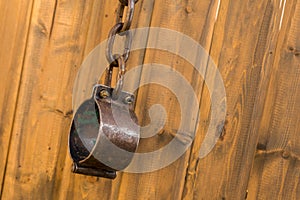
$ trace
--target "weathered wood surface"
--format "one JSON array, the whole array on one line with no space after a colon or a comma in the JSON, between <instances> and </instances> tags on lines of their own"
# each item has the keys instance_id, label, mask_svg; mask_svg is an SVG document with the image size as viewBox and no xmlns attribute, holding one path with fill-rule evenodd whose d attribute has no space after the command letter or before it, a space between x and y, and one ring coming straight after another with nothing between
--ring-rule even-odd
<instances>
[{"instance_id":1,"label":"weathered wood surface","mask_svg":"<svg viewBox=\"0 0 300 200\"><path fill-rule=\"evenodd\" d=\"M3 2L0 2L0 39L0 78L1 82L0 87L1 94L0 95L0 108L1 112L0 116L0 185L2 186L9 147L13 123L15 116L15 110L18 97L20 81L22 72L23 62L23 57L26 51L27 40L28 36L28 29L30 21L32 6L32 1L23 2L17 1ZM2 187L0 187L0 195L2 191Z\"/></svg>"},{"instance_id":2,"label":"weathered wood surface","mask_svg":"<svg viewBox=\"0 0 300 200\"><path fill-rule=\"evenodd\" d=\"M259 137L255 159L249 183L249 195L250 199L280 199L300 199L300 147L299 143L300 139L300 118L299 114L300 110L300 59L299 55L300 43L299 37L300 33L300 5L299 1L286 1L285 10L286 15L282 19L281 27L278 19L279 24L274 31L277 35L270 41L269 51L266 55L265 71L262 75L261 87L265 90L258 94L265 96L257 102L257 110L261 113L257 120L259 121L254 130L259 133Z\"/></svg>"},{"instance_id":3,"label":"weathered wood surface","mask_svg":"<svg viewBox=\"0 0 300 200\"><path fill-rule=\"evenodd\" d=\"M203 159L198 160L198 153L202 140L201 138L207 130L207 121L210 114L210 108L202 106L200 112L199 140L195 139L194 150L191 156L188 179L186 183L185 194L185 199L204 199L208 196L212 199L243 199L246 195L249 176L255 151L258 134L257 132L250 134L252 128L250 125L253 110L259 84L259 80L269 32L269 28L272 24L272 11L275 5L271 1L229 1L221 1L219 17L214 34L211 51L211 55L217 64L222 75L226 89L227 97L227 114L225 126L222 134L217 144L211 153ZM208 101L207 91L204 90L203 101Z\"/></svg>"},{"instance_id":4,"label":"weathered wood surface","mask_svg":"<svg viewBox=\"0 0 300 200\"><path fill-rule=\"evenodd\" d=\"M145 63L158 63L170 66L184 76L190 83L196 92L201 107L192 111L199 114L197 136L191 148L178 160L164 169L150 173L140 174L120 173L115 181L70 174L71 162L67 149L68 130L72 115L72 87L77 72L83 60L94 47L106 38L110 29L115 24L115 11L118 1L90 0L70 0L16 1L0 1L0 76L1 80L0 109L0 199L244 199L247 195L249 199L300 199L300 193L300 137L300 64L299 60L300 42L300 0L253 0L249 1L223 0L187 0L183 1L165 0L140 0L137 5L133 27L162 27L178 31L189 36L201 44L217 64L223 78L227 94L227 114L225 127L216 146L208 156L198 160L199 151L209 123L210 111L210 100L207 88L202 78L195 78L195 70L182 58L163 51L145 50L133 53L127 66L132 67ZM173 137L180 122L180 112L178 101L171 91L157 85L146 85L137 91L136 111L142 124L150 123L147 111L153 104L161 104L166 110L168 117L166 124L160 134L141 141L140 152L152 151L167 144ZM132 84L151 78L151 72L143 69L140 75L132 79ZM215 77L213 73L207 73L206 78L211 80Z\"/></svg>"},{"instance_id":5,"label":"weathered wood surface","mask_svg":"<svg viewBox=\"0 0 300 200\"><path fill-rule=\"evenodd\" d=\"M76 70L81 64L87 37L93 2L88 3L85 1L34 1L30 24L28 40L26 48L26 53L23 58L24 63L22 77L14 122L5 178L2 195L2 199L54 199L62 177L62 171L64 167L64 159L67 152L67 132L72 114L71 109L71 97L72 83L76 74Z\"/></svg>"}]
</instances>

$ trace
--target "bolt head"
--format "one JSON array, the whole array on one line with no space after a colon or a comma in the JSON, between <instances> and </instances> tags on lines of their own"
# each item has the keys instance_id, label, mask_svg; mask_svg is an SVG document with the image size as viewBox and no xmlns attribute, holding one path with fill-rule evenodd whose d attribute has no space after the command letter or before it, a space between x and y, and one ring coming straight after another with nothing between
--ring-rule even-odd
<instances>
[{"instance_id":1,"label":"bolt head","mask_svg":"<svg viewBox=\"0 0 300 200\"><path fill-rule=\"evenodd\" d=\"M133 98L131 96L127 96L124 101L125 101L126 104L132 104L133 102Z\"/></svg>"},{"instance_id":2,"label":"bolt head","mask_svg":"<svg viewBox=\"0 0 300 200\"><path fill-rule=\"evenodd\" d=\"M106 90L101 90L100 93L100 97L106 99L104 98L108 98L110 95L108 91Z\"/></svg>"}]
</instances>

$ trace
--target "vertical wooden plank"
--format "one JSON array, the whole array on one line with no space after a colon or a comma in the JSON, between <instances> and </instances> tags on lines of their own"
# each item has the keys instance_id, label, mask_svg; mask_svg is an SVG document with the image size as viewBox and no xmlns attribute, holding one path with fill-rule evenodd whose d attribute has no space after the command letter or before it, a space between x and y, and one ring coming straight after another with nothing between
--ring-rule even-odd
<instances>
[{"instance_id":1,"label":"vertical wooden plank","mask_svg":"<svg viewBox=\"0 0 300 200\"><path fill-rule=\"evenodd\" d=\"M53 199L55 192L56 182L61 180L59 175L64 166L59 164L61 159L64 159L67 152L67 141L70 118L72 113L71 108L71 95L72 83L79 65L82 61L89 23L90 15L93 5L93 1L88 2L79 0L73 1L54 1L45 0L34 2L33 11L25 57L19 96L12 134L12 139L5 178L2 199Z\"/></svg>"},{"instance_id":2,"label":"vertical wooden plank","mask_svg":"<svg viewBox=\"0 0 300 200\"><path fill-rule=\"evenodd\" d=\"M257 153L255 159L255 164L251 173L251 178L249 182L249 199L300 199L300 186L299 182L300 174L300 156L299 133L300 127L299 122L300 102L300 60L299 55L300 43L299 39L300 31L300 2L296 0L294 1L288 1L284 2L285 12L282 16L281 29L280 34L276 43L276 49L273 53L275 57L271 62L267 62L265 67L266 71L262 79L265 92L259 94L264 95L265 99L257 102L257 110L261 110L257 120L254 124L254 131L259 132L260 135L257 147Z\"/></svg>"},{"instance_id":3,"label":"vertical wooden plank","mask_svg":"<svg viewBox=\"0 0 300 200\"><path fill-rule=\"evenodd\" d=\"M268 33L271 22L273 7L273 1L243 1L221 0L220 12L214 33L211 51L211 56L218 66L223 79L227 94L227 114L225 126L219 140L213 150L204 159L199 159L199 150L209 123L210 110L210 106L201 106L200 110L200 117L198 134L199 136L195 141L192 152L187 177L187 182L185 186L184 199L205 199L208 197L211 199L244 199L246 194L248 180L256 147L257 134L249 134L251 120L256 94L258 87ZM201 105L204 105L210 101L207 89L204 88ZM214 74L208 74L206 78L214 78Z\"/></svg>"},{"instance_id":4,"label":"vertical wooden plank","mask_svg":"<svg viewBox=\"0 0 300 200\"><path fill-rule=\"evenodd\" d=\"M67 127L65 130L65 139L62 143L61 152L64 152L59 160L60 165L63 166L62 171L56 177L57 180L55 188L54 197L56 199L91 199L91 197L98 198L100 193L103 199L107 199L115 193L115 191L118 187L118 180L114 185L112 181L91 177L71 173L72 162L68 150L67 152L68 144L67 140L69 128ZM83 55L80 62L78 63L76 71L79 70L83 60L93 49L94 47L107 37L110 29L114 22L115 18L114 14L117 8L117 4L113 1L93 1L90 8L91 8L88 12L89 18L87 18L89 26L86 26L87 36L82 47L83 47ZM74 79L71 80L73 81L69 83L71 90L73 90ZM100 185L103 187L98 187ZM70 122L67 123L70 125Z\"/></svg>"},{"instance_id":5,"label":"vertical wooden plank","mask_svg":"<svg viewBox=\"0 0 300 200\"><path fill-rule=\"evenodd\" d=\"M168 0L166 1L155 1L151 26L156 27L166 28L178 31L191 37L202 45L208 52L210 47L215 18L218 5L218 1L198 1L194 0L182 1L174 1ZM124 174L121 181L121 186L118 199L181 199L185 178L185 174L188 163L189 154L188 152L171 165L158 171L141 174ZM157 150L167 144L173 137L180 122L180 109L175 95L170 90L158 85L153 84L139 88L136 111L143 125L149 124L149 119L147 115L147 110L154 104L160 104L165 108L168 118L164 127L160 134L158 134L148 139L142 139L140 143L139 152L149 152ZM200 96L203 84L203 80L196 75L197 72L186 61L179 57L163 51L155 50L147 50L146 53L144 63L155 63L164 64L171 67L185 77L186 79L194 89L198 99ZM146 80L152 75L151 71L142 70L142 80ZM161 160L151 160L155 164ZM164 77L170 81L173 77ZM178 42L177 46L181 46L180 42ZM197 108L193 111L198 112ZM189 103L188 99L185 103Z\"/></svg>"},{"instance_id":6,"label":"vertical wooden plank","mask_svg":"<svg viewBox=\"0 0 300 200\"><path fill-rule=\"evenodd\" d=\"M0 199L2 192L2 186L6 165L7 157L11 135L13 120L15 113L15 108L19 90L20 78L22 73L23 59L26 49L26 45L28 34L28 29L31 15L32 5L32 1L23 1L13 0L11 1L1 1L0 4L0 46L0 78L1 82L0 87L0 114L1 112L0 121Z\"/></svg>"},{"instance_id":7,"label":"vertical wooden plank","mask_svg":"<svg viewBox=\"0 0 300 200\"><path fill-rule=\"evenodd\" d=\"M60 148L60 152L62 152L60 159L58 159L58 166L62 169L61 173L57 173L55 179L56 179L55 186L54 199L80 199L91 198L91 196L97 197L96 193L102 193L102 198L107 198L111 194L115 193L113 188L117 188L118 184L113 185L111 181L105 180L100 181L99 178L89 177L78 175L71 173L72 162L68 150L67 152L68 144L67 140L69 132L69 126L65 130L65 135L64 139ZM114 22L115 18L115 11L117 8L117 4L112 1L107 1L102 0L90 2L92 7L89 13L90 18L87 18L88 22L87 31L87 36L82 47L83 49L83 56L81 57L81 61L77 63L75 73L80 69L81 65L85 58L93 49L97 45L101 42L106 38L110 29ZM73 92L74 78L68 84ZM103 187L97 187L97 185L101 185ZM69 121L68 125L71 123ZM61 14L63 15L63 11Z\"/></svg>"}]
</instances>

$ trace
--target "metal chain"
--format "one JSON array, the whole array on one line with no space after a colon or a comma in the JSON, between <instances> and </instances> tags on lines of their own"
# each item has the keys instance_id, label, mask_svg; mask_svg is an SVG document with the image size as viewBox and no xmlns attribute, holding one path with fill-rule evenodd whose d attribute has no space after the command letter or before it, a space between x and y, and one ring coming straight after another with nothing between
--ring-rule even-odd
<instances>
[{"instance_id":1,"label":"metal chain","mask_svg":"<svg viewBox=\"0 0 300 200\"><path fill-rule=\"evenodd\" d=\"M116 35L120 33L122 29L123 25L123 23L117 23L111 30L109 34L109 35L106 48L106 57L109 63L114 66L118 66L118 64L116 62L117 59L115 54L114 56L113 53L112 53ZM123 33L122 36L124 35L126 36L125 45L124 51L122 56L123 56L126 63L129 57L132 40L132 33L129 31L127 31Z\"/></svg>"},{"instance_id":2,"label":"metal chain","mask_svg":"<svg viewBox=\"0 0 300 200\"><path fill-rule=\"evenodd\" d=\"M112 53L116 35L125 36L126 36L125 47L123 55L125 62L127 62L129 56L132 40L132 35L130 31L127 31L130 29L133 18L134 11L137 0L119 0L120 2L117 14L116 25L113 26L109 33L106 49L106 57L108 62L115 67L119 66L116 62L116 55L112 55L114 54ZM125 18L123 21L125 6L128 6L127 11L127 13Z\"/></svg>"},{"instance_id":3,"label":"metal chain","mask_svg":"<svg viewBox=\"0 0 300 200\"><path fill-rule=\"evenodd\" d=\"M111 79L113 67L119 67L119 73L116 87L113 95L115 99L121 90L122 90L123 84L124 75L126 70L126 63L129 57L131 47L132 39L132 34L129 30L131 26L134 14L135 4L138 0L119 0L119 6L117 11L117 15L116 24L112 28L109 33L108 39L106 47L106 58L109 63L109 68L108 66L105 82L106 85L111 86ZM121 36L126 36L124 50L122 55L117 54L113 54L113 49L115 38L117 34ZM125 7L127 7L126 17L124 18Z\"/></svg>"}]
</instances>

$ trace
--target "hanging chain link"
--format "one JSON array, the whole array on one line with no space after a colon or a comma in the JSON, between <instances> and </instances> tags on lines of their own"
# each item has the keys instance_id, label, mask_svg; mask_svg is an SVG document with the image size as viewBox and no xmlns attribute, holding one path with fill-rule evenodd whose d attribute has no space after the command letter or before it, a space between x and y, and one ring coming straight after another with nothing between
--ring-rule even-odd
<instances>
[{"instance_id":1,"label":"hanging chain link","mask_svg":"<svg viewBox=\"0 0 300 200\"><path fill-rule=\"evenodd\" d=\"M126 63L129 57L132 40L132 33L129 31L123 32L122 34L121 30L123 26L123 23L119 22L121 23L117 23L111 30L108 37L109 38L107 42L106 53L106 57L109 63L114 66L118 66L117 62L116 64L117 59L117 55L112 53L116 35L118 34L122 36L126 35L125 36L126 38L125 43L125 47L122 55L124 58L124 59Z\"/></svg>"},{"instance_id":2,"label":"hanging chain link","mask_svg":"<svg viewBox=\"0 0 300 200\"><path fill-rule=\"evenodd\" d=\"M129 57L131 47L132 39L132 34L129 30L131 26L134 14L135 4L138 0L119 0L119 4L117 12L116 23L112 28L109 33L106 48L106 58L110 65L107 69L105 83L106 85L111 86L112 75L113 67L119 67L119 72L116 87L113 95L116 99L123 86L123 81L126 70L126 63ZM126 37L125 41L124 50L122 55L117 54L113 54L113 48L115 40L117 34L123 37ZM124 16L125 10L127 10L125 18ZM127 7L127 9L124 8Z\"/></svg>"}]
</instances>

